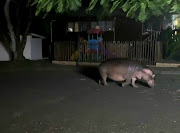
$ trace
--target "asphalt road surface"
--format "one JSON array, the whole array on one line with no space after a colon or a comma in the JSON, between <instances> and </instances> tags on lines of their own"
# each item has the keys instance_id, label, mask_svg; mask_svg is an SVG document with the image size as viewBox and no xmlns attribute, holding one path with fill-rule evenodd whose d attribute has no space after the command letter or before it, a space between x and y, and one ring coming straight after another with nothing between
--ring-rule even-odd
<instances>
[{"instance_id":1,"label":"asphalt road surface","mask_svg":"<svg viewBox=\"0 0 180 133\"><path fill-rule=\"evenodd\" d=\"M160 74L156 75L156 85L153 89L148 87L144 84L138 83L139 88L134 88L130 86L124 87L119 86L116 82L109 81L109 88L95 82L98 77L97 70L94 68L88 68L79 69L72 67L63 68L56 70L51 69L45 70L42 69L29 71L26 70L22 71L0 72L0 133L180 133L180 75L167 75Z\"/></svg>"}]
</instances>

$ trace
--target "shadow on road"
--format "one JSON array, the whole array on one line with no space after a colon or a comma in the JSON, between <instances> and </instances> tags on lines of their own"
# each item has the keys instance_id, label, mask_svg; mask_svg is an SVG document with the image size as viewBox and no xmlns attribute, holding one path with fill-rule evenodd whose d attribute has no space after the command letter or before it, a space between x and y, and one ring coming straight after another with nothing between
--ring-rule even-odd
<instances>
[{"instance_id":1,"label":"shadow on road","mask_svg":"<svg viewBox=\"0 0 180 133\"><path fill-rule=\"evenodd\" d=\"M98 68L94 66L81 66L83 67L79 67L79 72L84 75L91 79L96 81L97 82L100 78L100 76Z\"/></svg>"},{"instance_id":2,"label":"shadow on road","mask_svg":"<svg viewBox=\"0 0 180 133\"><path fill-rule=\"evenodd\" d=\"M136 83L138 85L145 86L143 87L148 87L149 89L149 87L147 83L148 82L137 80Z\"/></svg>"},{"instance_id":3,"label":"shadow on road","mask_svg":"<svg viewBox=\"0 0 180 133\"><path fill-rule=\"evenodd\" d=\"M78 67L80 68L78 69L81 74L84 75L89 78L95 81L96 82L98 82L101 77L99 72L98 67L92 66L80 66L82 67ZM136 83L138 85L144 86L145 87L149 87L146 81L141 81L137 80ZM116 82L110 79L107 79L107 82ZM123 82L119 82L116 84L120 85L122 85L120 84L126 81L121 81ZM131 84L130 86L132 86Z\"/></svg>"}]
</instances>

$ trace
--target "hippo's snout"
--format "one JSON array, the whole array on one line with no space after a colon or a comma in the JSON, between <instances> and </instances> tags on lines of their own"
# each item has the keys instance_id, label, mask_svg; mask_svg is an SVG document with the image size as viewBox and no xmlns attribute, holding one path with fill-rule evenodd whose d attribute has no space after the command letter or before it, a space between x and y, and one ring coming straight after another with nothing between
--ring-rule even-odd
<instances>
[{"instance_id":1,"label":"hippo's snout","mask_svg":"<svg viewBox=\"0 0 180 133\"><path fill-rule=\"evenodd\" d=\"M150 88L151 86L151 88L155 86L154 80L149 80L151 81L147 81L147 82L149 86Z\"/></svg>"},{"instance_id":2,"label":"hippo's snout","mask_svg":"<svg viewBox=\"0 0 180 133\"><path fill-rule=\"evenodd\" d=\"M151 85L148 86L152 88L156 85L153 84Z\"/></svg>"}]
</instances>

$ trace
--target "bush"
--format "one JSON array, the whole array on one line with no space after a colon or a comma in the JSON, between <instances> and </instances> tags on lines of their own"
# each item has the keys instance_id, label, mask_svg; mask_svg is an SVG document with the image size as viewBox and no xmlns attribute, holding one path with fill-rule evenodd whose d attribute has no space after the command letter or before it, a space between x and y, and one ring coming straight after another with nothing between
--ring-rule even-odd
<instances>
[{"instance_id":1,"label":"bush","mask_svg":"<svg viewBox=\"0 0 180 133\"><path fill-rule=\"evenodd\" d=\"M163 44L163 57L166 59L173 59L180 60L180 34L177 34L175 35L174 31L169 28L163 31L162 32L160 36L160 40Z\"/></svg>"}]
</instances>

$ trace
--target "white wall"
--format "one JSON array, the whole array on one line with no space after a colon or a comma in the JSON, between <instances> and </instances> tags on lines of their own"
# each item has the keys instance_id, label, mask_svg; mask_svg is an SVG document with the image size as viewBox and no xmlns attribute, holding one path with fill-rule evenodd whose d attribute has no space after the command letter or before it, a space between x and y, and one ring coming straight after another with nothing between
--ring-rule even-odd
<instances>
[{"instance_id":1,"label":"white wall","mask_svg":"<svg viewBox=\"0 0 180 133\"><path fill-rule=\"evenodd\" d=\"M26 43L25 48L23 54L26 59L33 60L38 60L43 59L42 54L42 39L40 38L33 38L31 37L33 36L29 35L28 34Z\"/></svg>"},{"instance_id":2,"label":"white wall","mask_svg":"<svg viewBox=\"0 0 180 133\"><path fill-rule=\"evenodd\" d=\"M10 55L9 54L4 47L0 41L0 61L10 61Z\"/></svg>"},{"instance_id":3,"label":"white wall","mask_svg":"<svg viewBox=\"0 0 180 133\"><path fill-rule=\"evenodd\" d=\"M42 39L40 38L32 38L31 43L31 59L33 60L37 60L42 59Z\"/></svg>"}]
</instances>

